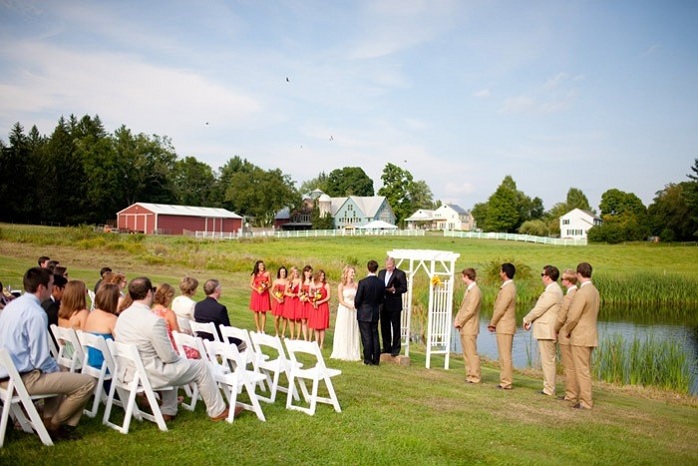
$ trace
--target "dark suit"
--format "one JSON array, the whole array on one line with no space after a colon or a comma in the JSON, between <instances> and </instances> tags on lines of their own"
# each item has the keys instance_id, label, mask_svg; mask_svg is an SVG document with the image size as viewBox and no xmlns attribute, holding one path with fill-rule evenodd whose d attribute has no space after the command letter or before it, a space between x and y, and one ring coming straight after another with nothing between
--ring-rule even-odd
<instances>
[{"instance_id":1,"label":"dark suit","mask_svg":"<svg viewBox=\"0 0 698 466\"><path fill-rule=\"evenodd\" d=\"M211 297L206 297L205 299L195 304L194 313L194 321L201 323L205 323L214 322L219 337L222 341L219 325L231 326L226 306L222 305L215 299ZM213 335L205 332L197 332L198 336L206 340L214 340ZM229 341L240 347L241 340L230 336Z\"/></svg>"},{"instance_id":2,"label":"dark suit","mask_svg":"<svg viewBox=\"0 0 698 466\"><path fill-rule=\"evenodd\" d=\"M51 296L40 304L47 314L48 318L48 328L50 329L51 324L58 325L58 313L60 306L60 301L55 301Z\"/></svg>"},{"instance_id":3,"label":"dark suit","mask_svg":"<svg viewBox=\"0 0 698 466\"><path fill-rule=\"evenodd\" d=\"M405 273L395 267L387 283L385 283L385 279L387 271L384 269L379 271L378 278L384 283L386 288L385 301L381 311L380 317L383 346L382 352L387 353L391 353L393 357L399 355L401 350L401 313L403 308L402 301L402 296L407 290L407 281ZM387 290L394 286L394 291Z\"/></svg>"},{"instance_id":4,"label":"dark suit","mask_svg":"<svg viewBox=\"0 0 698 466\"><path fill-rule=\"evenodd\" d=\"M369 364L378 365L380 360L380 344L378 332L378 323L381 304L384 302L385 292L385 287L384 282L374 275L370 275L359 281L354 303L357 312L357 316L364 352L364 364Z\"/></svg>"}]
</instances>

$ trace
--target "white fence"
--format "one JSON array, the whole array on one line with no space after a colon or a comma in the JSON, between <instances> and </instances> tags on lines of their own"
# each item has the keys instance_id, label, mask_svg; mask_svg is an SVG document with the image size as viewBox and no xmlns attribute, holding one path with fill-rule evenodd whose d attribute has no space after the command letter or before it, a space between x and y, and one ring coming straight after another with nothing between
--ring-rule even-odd
<instances>
[{"instance_id":1,"label":"white fence","mask_svg":"<svg viewBox=\"0 0 698 466\"><path fill-rule=\"evenodd\" d=\"M551 245L576 246L587 246L587 239L569 239L542 237L530 235L526 235L507 233L485 232L476 232L448 231L444 231L444 237L451 237L473 239L487 239L511 241L528 242Z\"/></svg>"},{"instance_id":2,"label":"white fence","mask_svg":"<svg viewBox=\"0 0 698 466\"><path fill-rule=\"evenodd\" d=\"M407 236L412 237L425 236L425 230L400 230L346 229L334 229L332 230L298 230L292 231L274 230L246 231L242 233L207 232L205 231L184 231L184 235L191 236L203 239L229 239L250 238L304 238L327 237L377 236Z\"/></svg>"}]
</instances>

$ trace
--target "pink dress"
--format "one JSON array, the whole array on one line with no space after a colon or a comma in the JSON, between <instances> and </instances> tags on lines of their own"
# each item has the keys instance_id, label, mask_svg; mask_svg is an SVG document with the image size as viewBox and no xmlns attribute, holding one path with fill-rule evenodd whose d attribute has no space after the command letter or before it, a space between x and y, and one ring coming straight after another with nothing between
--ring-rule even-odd
<instances>
[{"instance_id":1,"label":"pink dress","mask_svg":"<svg viewBox=\"0 0 698 466\"><path fill-rule=\"evenodd\" d=\"M271 299L272 312L274 316L284 316L285 314L284 307L285 309L286 300L290 299L284 296L285 288L286 288L284 284L278 284L273 287L272 292L277 296L281 296L282 302L277 301L277 299L273 297L269 298Z\"/></svg>"},{"instance_id":2,"label":"pink dress","mask_svg":"<svg viewBox=\"0 0 698 466\"><path fill-rule=\"evenodd\" d=\"M250 309L255 312L266 312L271 310L271 302L269 293L269 289L271 285L267 274L257 274L254 278L253 285L256 289L251 292ZM260 294L257 290L261 289L265 290Z\"/></svg>"},{"instance_id":3,"label":"pink dress","mask_svg":"<svg viewBox=\"0 0 698 466\"><path fill-rule=\"evenodd\" d=\"M170 339L175 352L177 347L172 334L172 329L170 325L167 321L166 317L168 309L151 309L152 312L165 320L167 328L167 332ZM195 349L184 345L185 354L187 359L201 359L200 353Z\"/></svg>"},{"instance_id":4,"label":"pink dress","mask_svg":"<svg viewBox=\"0 0 698 466\"><path fill-rule=\"evenodd\" d=\"M330 314L328 301L318 305L317 309L311 306L311 313L308 322L308 327L317 330L326 330L329 326L329 318ZM316 294L319 292L320 297L316 299L319 301L326 299L327 295L327 291L323 285L323 287L315 290Z\"/></svg>"}]
</instances>

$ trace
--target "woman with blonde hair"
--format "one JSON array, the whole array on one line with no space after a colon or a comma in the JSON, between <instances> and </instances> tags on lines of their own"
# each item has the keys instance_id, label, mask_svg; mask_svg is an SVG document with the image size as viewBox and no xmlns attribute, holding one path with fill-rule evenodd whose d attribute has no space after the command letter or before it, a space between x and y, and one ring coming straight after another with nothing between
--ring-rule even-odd
<instances>
[{"instance_id":1,"label":"woman with blonde hair","mask_svg":"<svg viewBox=\"0 0 698 466\"><path fill-rule=\"evenodd\" d=\"M187 276L182 278L179 284L181 295L174 298L172 305L172 309L176 315L180 330L185 333L191 334L189 322L194 320L194 308L196 303L192 298L195 294L199 283L197 279L192 277Z\"/></svg>"},{"instance_id":2,"label":"woman with blonde hair","mask_svg":"<svg viewBox=\"0 0 698 466\"><path fill-rule=\"evenodd\" d=\"M89 314L86 301L87 289L85 283L79 280L71 280L66 284L61 301L58 313L58 326L66 328L72 328L76 330L84 330L85 323Z\"/></svg>"},{"instance_id":3,"label":"woman with blonde hair","mask_svg":"<svg viewBox=\"0 0 698 466\"><path fill-rule=\"evenodd\" d=\"M284 315L284 320L282 328L282 336L285 336L287 323L290 327L290 338L294 340L296 331L296 320L300 321L301 305L299 297L301 281L299 277L299 273L297 267L291 267L289 273L285 293L286 301L283 309ZM300 322L297 323L300 327Z\"/></svg>"},{"instance_id":4,"label":"woman with blonde hair","mask_svg":"<svg viewBox=\"0 0 698 466\"><path fill-rule=\"evenodd\" d=\"M357 284L355 281L355 271L354 267L347 265L343 270L340 284L338 286L338 298L339 302L335 327L333 347L331 358L349 361L361 361L360 348L360 335L354 302L354 298L356 294Z\"/></svg>"}]
</instances>

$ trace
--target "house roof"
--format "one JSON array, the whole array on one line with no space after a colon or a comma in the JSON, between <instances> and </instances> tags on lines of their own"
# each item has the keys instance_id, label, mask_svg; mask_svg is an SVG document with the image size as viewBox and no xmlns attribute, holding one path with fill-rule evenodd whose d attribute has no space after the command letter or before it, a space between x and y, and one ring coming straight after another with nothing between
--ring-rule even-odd
<instances>
[{"instance_id":1,"label":"house roof","mask_svg":"<svg viewBox=\"0 0 698 466\"><path fill-rule=\"evenodd\" d=\"M120 214L134 205L138 205L158 215L171 215L197 217L216 218L226 218L243 219L240 215L223 208L218 208L190 206L159 204L138 202L118 212Z\"/></svg>"},{"instance_id":2,"label":"house roof","mask_svg":"<svg viewBox=\"0 0 698 466\"><path fill-rule=\"evenodd\" d=\"M419 209L404 221L408 222L413 221L419 221L434 220L434 210Z\"/></svg>"},{"instance_id":3,"label":"house roof","mask_svg":"<svg viewBox=\"0 0 698 466\"><path fill-rule=\"evenodd\" d=\"M350 196L346 197L335 197L331 198L331 215L335 216L337 212L348 200L354 202L366 218L367 217L375 217L379 210L385 200L384 196Z\"/></svg>"},{"instance_id":4,"label":"house roof","mask_svg":"<svg viewBox=\"0 0 698 466\"><path fill-rule=\"evenodd\" d=\"M600 217L596 216L593 212L586 211L578 208L575 208L570 211L564 214L561 218L565 218L572 215L579 216L579 214L583 214L590 218L595 219L599 219L600 221Z\"/></svg>"},{"instance_id":5,"label":"house roof","mask_svg":"<svg viewBox=\"0 0 698 466\"><path fill-rule=\"evenodd\" d=\"M380 220L375 220L363 225L356 228L363 229L381 229L379 230L386 229L397 229L398 227L394 225L384 221Z\"/></svg>"}]
</instances>

